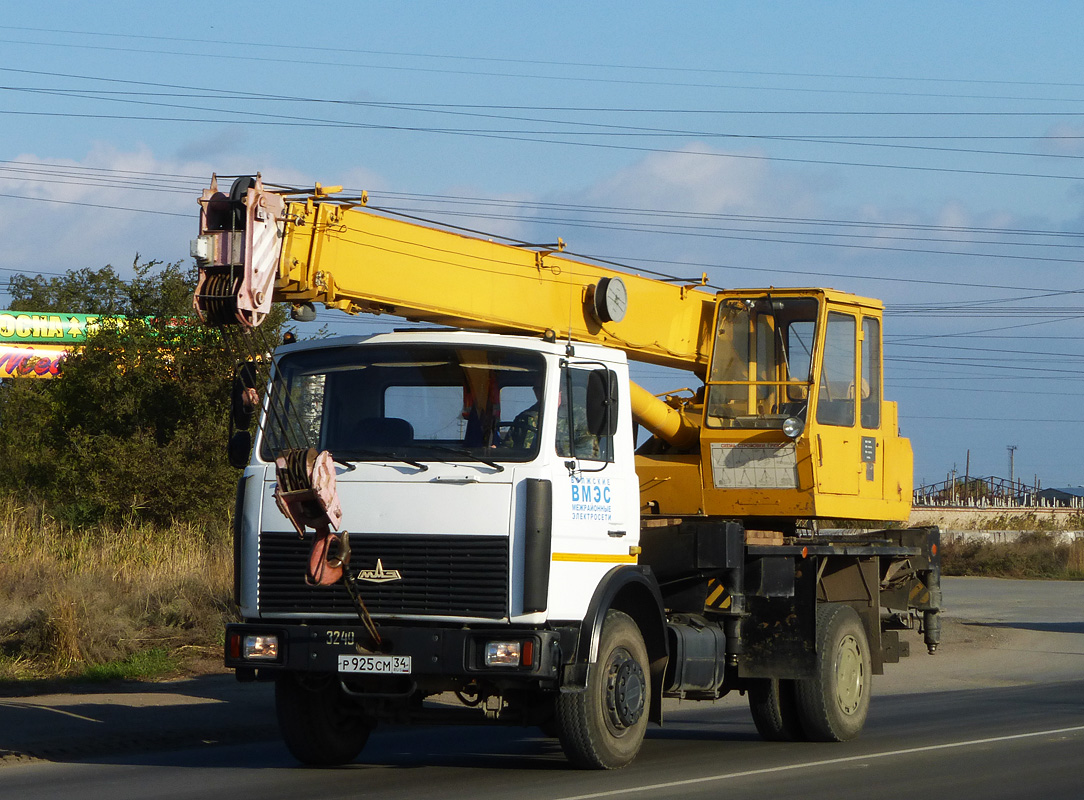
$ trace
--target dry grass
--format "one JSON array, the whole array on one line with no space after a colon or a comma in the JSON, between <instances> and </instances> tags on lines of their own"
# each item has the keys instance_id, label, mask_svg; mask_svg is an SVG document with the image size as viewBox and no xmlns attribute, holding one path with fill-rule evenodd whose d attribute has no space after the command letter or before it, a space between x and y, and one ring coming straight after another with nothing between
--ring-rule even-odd
<instances>
[{"instance_id":1,"label":"dry grass","mask_svg":"<svg viewBox=\"0 0 1084 800\"><path fill-rule=\"evenodd\" d=\"M1047 532L1033 531L1012 542L993 543L974 540L947 542L941 547L943 574L1031 579L1084 580L1084 539L1066 542Z\"/></svg>"},{"instance_id":2,"label":"dry grass","mask_svg":"<svg viewBox=\"0 0 1084 800\"><path fill-rule=\"evenodd\" d=\"M214 532L192 525L157 526L137 525L79 530L67 528L31 509L20 508L9 502L0 513L0 680L92 675L105 664L146 664L145 653L166 654L154 662L182 669L197 661L218 658L224 620L232 615L232 563L227 522Z\"/></svg>"}]
</instances>

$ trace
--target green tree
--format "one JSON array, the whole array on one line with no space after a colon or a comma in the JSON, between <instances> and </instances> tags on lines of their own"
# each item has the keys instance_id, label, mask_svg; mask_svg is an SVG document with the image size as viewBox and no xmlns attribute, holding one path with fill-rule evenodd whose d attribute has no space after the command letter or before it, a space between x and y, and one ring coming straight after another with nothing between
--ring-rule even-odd
<instances>
[{"instance_id":1,"label":"green tree","mask_svg":"<svg viewBox=\"0 0 1084 800\"><path fill-rule=\"evenodd\" d=\"M51 515L75 526L131 519L157 521L221 521L230 511L237 472L226 463L229 395L234 365L218 331L201 325L190 314L196 276L178 263L142 262L136 257L133 280L123 281L112 268L74 270L59 278L22 278L12 283L13 310L114 314L65 361L61 375L55 380L10 380L0 391L0 454L6 469L0 472L0 488L40 504ZM278 307L260 332L276 340L286 314Z\"/></svg>"},{"instance_id":2,"label":"green tree","mask_svg":"<svg viewBox=\"0 0 1084 800\"><path fill-rule=\"evenodd\" d=\"M49 311L134 317L167 317L191 315L195 276L192 270L184 268L181 262L142 261L137 253L132 266L135 277L129 281L122 279L110 264L98 270L87 268L68 271L65 275L47 279L42 276L16 275L9 280L9 293L12 297L11 310L34 312Z\"/></svg>"}]
</instances>

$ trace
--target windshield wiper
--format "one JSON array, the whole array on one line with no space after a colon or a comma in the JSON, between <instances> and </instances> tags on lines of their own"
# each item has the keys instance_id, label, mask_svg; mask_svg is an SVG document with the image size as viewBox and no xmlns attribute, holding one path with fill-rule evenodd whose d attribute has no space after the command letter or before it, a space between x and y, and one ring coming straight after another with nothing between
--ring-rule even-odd
<instances>
[{"instance_id":1,"label":"windshield wiper","mask_svg":"<svg viewBox=\"0 0 1084 800\"><path fill-rule=\"evenodd\" d=\"M414 467L423 472L428 470L428 465L406 457L400 453L390 450L379 450L350 448L347 452L349 455L366 459L381 459L398 461ZM333 458L336 462L348 466L343 461L343 456L337 456ZM352 465L347 469L355 469Z\"/></svg>"},{"instance_id":2,"label":"windshield wiper","mask_svg":"<svg viewBox=\"0 0 1084 800\"><path fill-rule=\"evenodd\" d=\"M495 461L476 454L465 448L458 448L441 445L435 445L431 444L425 446L429 449L435 450L461 456L471 460L477 461L489 466L498 472L503 472L505 467Z\"/></svg>"}]
</instances>

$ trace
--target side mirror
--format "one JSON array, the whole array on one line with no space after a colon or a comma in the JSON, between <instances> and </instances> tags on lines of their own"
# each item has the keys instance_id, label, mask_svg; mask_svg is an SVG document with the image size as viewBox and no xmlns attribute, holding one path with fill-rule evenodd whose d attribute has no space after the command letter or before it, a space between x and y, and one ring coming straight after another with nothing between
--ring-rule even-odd
<instances>
[{"instance_id":1,"label":"side mirror","mask_svg":"<svg viewBox=\"0 0 1084 800\"><path fill-rule=\"evenodd\" d=\"M237 430L230 438L228 442L227 449L228 460L231 466L235 468L242 469L248 465L252 446L252 434L247 430Z\"/></svg>"},{"instance_id":2,"label":"side mirror","mask_svg":"<svg viewBox=\"0 0 1084 800\"><path fill-rule=\"evenodd\" d=\"M235 369L231 392L231 410L232 420L235 427L242 430L249 428L253 417L259 405L259 395L256 389L257 378L256 363L247 360Z\"/></svg>"},{"instance_id":3,"label":"side mirror","mask_svg":"<svg viewBox=\"0 0 1084 800\"><path fill-rule=\"evenodd\" d=\"M616 432L618 424L618 383L616 375L613 371L604 368L594 370L589 374L586 395L587 426L590 433L595 436L611 436Z\"/></svg>"}]
</instances>

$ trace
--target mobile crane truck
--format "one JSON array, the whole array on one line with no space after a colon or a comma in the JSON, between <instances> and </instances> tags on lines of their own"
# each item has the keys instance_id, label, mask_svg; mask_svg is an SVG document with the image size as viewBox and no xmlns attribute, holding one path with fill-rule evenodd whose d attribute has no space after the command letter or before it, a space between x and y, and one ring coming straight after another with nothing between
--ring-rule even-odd
<instances>
[{"instance_id":1,"label":"mobile crane truck","mask_svg":"<svg viewBox=\"0 0 1084 800\"><path fill-rule=\"evenodd\" d=\"M909 442L898 434L897 405L882 398L882 303L827 288L722 290L639 275L564 254L561 247L504 244L365 207L367 197L343 197L341 188L269 189L259 178L241 177L225 192L213 181L200 200L200 234L191 247L201 276L193 303L203 321L251 337L275 301L292 304L297 319L314 316L314 305L433 323L432 328L289 343L273 351L269 387L261 400L250 360L236 374L231 461L242 467L235 514L235 592L243 621L226 627L225 662L241 680L273 680L280 731L292 755L307 765L353 761L380 721L485 721L538 726L558 739L572 764L588 768L621 768L638 754L648 722L663 723L663 699L713 700L733 691L747 693L756 729L765 740L843 741L860 734L870 704L872 676L910 651L902 631L918 629L930 654L939 643L940 573L937 528L869 530L822 525L825 520L904 521L910 511L912 458ZM697 387L658 397L629 380L629 360L685 370ZM245 426L259 412L255 437Z\"/></svg>"}]
</instances>

